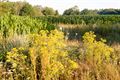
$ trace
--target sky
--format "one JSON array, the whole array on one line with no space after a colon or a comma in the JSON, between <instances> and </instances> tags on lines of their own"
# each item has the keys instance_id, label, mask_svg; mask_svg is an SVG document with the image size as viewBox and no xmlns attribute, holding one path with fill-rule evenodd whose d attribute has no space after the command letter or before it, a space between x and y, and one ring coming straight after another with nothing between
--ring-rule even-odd
<instances>
[{"instance_id":1,"label":"sky","mask_svg":"<svg viewBox=\"0 0 120 80\"><path fill-rule=\"evenodd\" d=\"M58 12L62 14L64 11L65 10L72 7L76 5L78 6L80 10L82 10L86 8L89 9L97 9L112 8L116 8L116 9L120 8L120 0L9 0L12 1L26 1L33 5L41 5L42 7L46 7L46 6L54 8L54 9L60 11Z\"/></svg>"}]
</instances>

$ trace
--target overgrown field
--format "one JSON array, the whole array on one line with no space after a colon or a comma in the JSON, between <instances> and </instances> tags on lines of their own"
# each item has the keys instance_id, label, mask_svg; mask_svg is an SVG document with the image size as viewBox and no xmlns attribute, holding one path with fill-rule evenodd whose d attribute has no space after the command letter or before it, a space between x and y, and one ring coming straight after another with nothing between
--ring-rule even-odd
<instances>
[{"instance_id":1,"label":"overgrown field","mask_svg":"<svg viewBox=\"0 0 120 80\"><path fill-rule=\"evenodd\" d=\"M8 14L0 17L0 80L119 80L120 78L120 45L113 38L107 39L110 40L112 39L117 43L113 44L106 44L106 40L101 37L108 38L104 35L109 35L109 33L113 32L112 34L116 33L119 34L119 20L120 19L116 20L117 16L111 20L112 22L110 28L109 26L104 25L99 25L99 27L94 24L91 25L86 23L82 23L73 28L73 25L67 25L66 27L65 22L63 25L59 24L56 25L51 22L47 21L42 20L44 19L39 19L28 17L22 17ZM75 40L76 40L76 45L74 45L75 41L74 42L73 39ZM72 35L73 32L76 36ZM75 39L80 39L80 41L77 40ZM106 22L109 22L109 21L106 20ZM71 42L69 39L72 39ZM117 27L113 27L113 25L115 26Z\"/></svg>"},{"instance_id":2,"label":"overgrown field","mask_svg":"<svg viewBox=\"0 0 120 80\"><path fill-rule=\"evenodd\" d=\"M119 43L120 41L120 15L97 15L93 16L85 15L83 16L45 16L37 17L38 21L39 19L45 21L46 21L55 25L59 27L60 27L60 29L64 32L66 37L67 37L67 39L71 40L78 39L76 40L81 40L83 35L86 33L84 32L94 31L98 38L105 38L110 44L115 42Z\"/></svg>"}]
</instances>

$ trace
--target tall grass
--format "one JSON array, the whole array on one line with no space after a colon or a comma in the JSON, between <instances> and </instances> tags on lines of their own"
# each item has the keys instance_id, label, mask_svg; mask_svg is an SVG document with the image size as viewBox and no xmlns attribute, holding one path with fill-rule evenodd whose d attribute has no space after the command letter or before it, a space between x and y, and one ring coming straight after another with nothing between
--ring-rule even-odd
<instances>
[{"instance_id":1,"label":"tall grass","mask_svg":"<svg viewBox=\"0 0 120 80\"><path fill-rule=\"evenodd\" d=\"M120 35L119 37L120 33L120 24L99 24L101 25L94 24L88 25L84 24L72 25L68 24L70 25L66 24L59 24L58 26L62 28L62 30L65 34L65 35L68 39L69 40L74 40L74 39L78 40L82 40L82 37L86 31L87 32L92 31L96 33L94 34L96 34L98 38L105 38L107 41L108 42L111 44L115 42L118 42L119 44L120 40Z\"/></svg>"}]
</instances>

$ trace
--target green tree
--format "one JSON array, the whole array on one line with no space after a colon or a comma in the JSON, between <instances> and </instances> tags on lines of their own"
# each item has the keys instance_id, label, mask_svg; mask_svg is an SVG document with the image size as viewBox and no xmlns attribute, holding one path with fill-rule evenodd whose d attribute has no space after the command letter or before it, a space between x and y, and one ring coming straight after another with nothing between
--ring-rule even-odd
<instances>
[{"instance_id":1,"label":"green tree","mask_svg":"<svg viewBox=\"0 0 120 80\"><path fill-rule=\"evenodd\" d=\"M33 9L32 5L31 5L28 3L26 3L22 8L20 11L20 14L18 14L22 16L31 15L32 11L33 13Z\"/></svg>"},{"instance_id":2,"label":"green tree","mask_svg":"<svg viewBox=\"0 0 120 80\"><path fill-rule=\"evenodd\" d=\"M46 15L55 15L55 13L56 13L54 9L49 7L45 7L42 11L43 14Z\"/></svg>"},{"instance_id":3,"label":"green tree","mask_svg":"<svg viewBox=\"0 0 120 80\"><path fill-rule=\"evenodd\" d=\"M34 5L33 10L31 15L36 17L39 16L43 15L42 10L40 7L41 6L35 6Z\"/></svg>"},{"instance_id":4,"label":"green tree","mask_svg":"<svg viewBox=\"0 0 120 80\"><path fill-rule=\"evenodd\" d=\"M64 11L63 15L79 15L80 13L78 6L74 6L74 7L68 9Z\"/></svg>"},{"instance_id":5,"label":"green tree","mask_svg":"<svg viewBox=\"0 0 120 80\"><path fill-rule=\"evenodd\" d=\"M56 16L60 15L59 14L58 10L56 10L55 13Z\"/></svg>"},{"instance_id":6,"label":"green tree","mask_svg":"<svg viewBox=\"0 0 120 80\"><path fill-rule=\"evenodd\" d=\"M85 9L81 11L80 14L83 15L97 15L98 10L91 10Z\"/></svg>"},{"instance_id":7,"label":"green tree","mask_svg":"<svg viewBox=\"0 0 120 80\"><path fill-rule=\"evenodd\" d=\"M89 10L87 9L83 9L85 10L82 10L80 14L85 15L89 13Z\"/></svg>"},{"instance_id":8,"label":"green tree","mask_svg":"<svg viewBox=\"0 0 120 80\"><path fill-rule=\"evenodd\" d=\"M119 15L120 13L120 9L115 9L109 8L111 9L103 9L98 12L98 14L106 15L110 15L110 14L114 15L115 14Z\"/></svg>"},{"instance_id":9,"label":"green tree","mask_svg":"<svg viewBox=\"0 0 120 80\"><path fill-rule=\"evenodd\" d=\"M10 2L0 2L0 15L4 15L6 13L10 12L10 14L13 7L14 3Z\"/></svg>"},{"instance_id":10,"label":"green tree","mask_svg":"<svg viewBox=\"0 0 120 80\"><path fill-rule=\"evenodd\" d=\"M20 11L26 3L25 2L17 1L19 2L14 2L14 7L13 5L12 12L13 14L18 15L20 14Z\"/></svg>"}]
</instances>

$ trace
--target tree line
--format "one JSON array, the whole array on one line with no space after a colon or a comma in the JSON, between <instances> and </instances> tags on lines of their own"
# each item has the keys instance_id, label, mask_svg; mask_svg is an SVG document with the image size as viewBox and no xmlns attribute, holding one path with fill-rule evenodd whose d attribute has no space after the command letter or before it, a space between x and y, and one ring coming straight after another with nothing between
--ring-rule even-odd
<instances>
[{"instance_id":1,"label":"tree line","mask_svg":"<svg viewBox=\"0 0 120 80\"><path fill-rule=\"evenodd\" d=\"M59 14L58 11L53 9L54 8L47 7L43 7L39 5L37 5L33 6L27 2L20 2L22 1L16 2L15 2L4 1L0 2L0 16L5 14L8 13L21 16L36 16L51 15L58 15Z\"/></svg>"},{"instance_id":2,"label":"tree line","mask_svg":"<svg viewBox=\"0 0 120 80\"><path fill-rule=\"evenodd\" d=\"M63 12L63 15L120 15L120 9L115 9L111 8L107 9L98 9L100 10L94 9L95 10L84 9L81 11L80 11L78 6L74 6L74 7L68 9Z\"/></svg>"},{"instance_id":3,"label":"tree line","mask_svg":"<svg viewBox=\"0 0 120 80\"><path fill-rule=\"evenodd\" d=\"M47 16L49 15L56 16L60 15L58 11L59 10L56 10L50 7L42 7L41 5L37 5L33 6L27 2L20 2L22 1L15 2L11 2L7 0L4 0L0 1L0 9L1 7L0 12L0 16L4 14L9 12L10 13L15 15L24 16L36 16L34 17L39 16ZM107 9L102 9L96 10L98 9L92 10L88 9L84 9L80 11L78 6L74 6L70 8L65 10L62 15L119 15L120 13L120 9L111 9L113 8Z\"/></svg>"}]
</instances>

